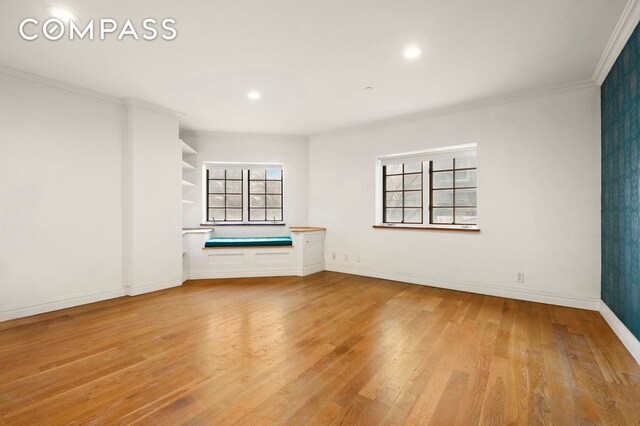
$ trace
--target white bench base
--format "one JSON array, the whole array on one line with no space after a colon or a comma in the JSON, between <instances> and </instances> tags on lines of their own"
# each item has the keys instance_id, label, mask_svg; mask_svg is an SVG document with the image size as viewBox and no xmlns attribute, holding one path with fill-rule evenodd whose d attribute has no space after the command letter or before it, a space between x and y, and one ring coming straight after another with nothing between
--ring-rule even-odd
<instances>
[{"instance_id":1,"label":"white bench base","mask_svg":"<svg viewBox=\"0 0 640 426\"><path fill-rule=\"evenodd\" d=\"M281 276L304 276L324 270L324 231L302 232L292 231L293 246L259 247L204 248L204 243L210 238L210 234L185 234L184 239L185 243L183 259L183 279L204 279Z\"/></svg>"}]
</instances>

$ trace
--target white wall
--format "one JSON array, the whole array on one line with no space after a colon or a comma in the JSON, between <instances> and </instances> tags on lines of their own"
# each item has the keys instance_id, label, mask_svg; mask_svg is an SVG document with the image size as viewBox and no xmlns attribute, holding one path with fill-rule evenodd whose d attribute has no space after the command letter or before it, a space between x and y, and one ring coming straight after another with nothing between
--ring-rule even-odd
<instances>
[{"instance_id":1,"label":"white wall","mask_svg":"<svg viewBox=\"0 0 640 426\"><path fill-rule=\"evenodd\" d=\"M196 185L193 192L197 204L185 206L185 227L197 227L202 221L203 196L202 181L202 162L278 163L283 165L283 218L287 226L215 226L214 236L239 236L243 235L260 236L268 236L289 235L288 226L302 226L308 224L308 143L306 137L266 135L220 134L205 132L183 132L181 137L185 142L198 151L196 171L190 172L190 178Z\"/></svg>"},{"instance_id":2,"label":"white wall","mask_svg":"<svg viewBox=\"0 0 640 426\"><path fill-rule=\"evenodd\" d=\"M27 74L0 72L0 239L0 321L129 294L136 294L181 284L181 149L178 140L179 118L172 112L138 101L130 101L126 107L123 100Z\"/></svg>"},{"instance_id":3,"label":"white wall","mask_svg":"<svg viewBox=\"0 0 640 426\"><path fill-rule=\"evenodd\" d=\"M124 128L124 106L120 103L104 101L6 75L0 75L0 320L39 311L43 304L57 307L120 295L122 291L122 234L121 147Z\"/></svg>"},{"instance_id":4,"label":"white wall","mask_svg":"<svg viewBox=\"0 0 640 426\"><path fill-rule=\"evenodd\" d=\"M309 151L310 225L328 227L326 238L327 268L336 270L472 291L595 308L600 292L600 118L599 89L595 86L402 123L331 135L311 137ZM479 163L478 180L479 234L446 232L373 229L375 210L375 160L380 155L461 144L477 142ZM525 272L525 283L515 283L517 271Z\"/></svg>"},{"instance_id":5,"label":"white wall","mask_svg":"<svg viewBox=\"0 0 640 426\"><path fill-rule=\"evenodd\" d=\"M309 143L304 137L186 133L181 137L199 151L195 183L198 203L187 211L185 225L196 226L201 222L202 201L200 172L202 161L228 161L283 163L285 172L284 217L287 227L216 227L215 235L282 235L290 225L326 226L327 268L487 293L585 306L599 298L600 238L600 177L599 90L594 87L353 132L312 137ZM0 297L0 320L121 295L149 291L180 282L180 222L181 218L180 147L172 142L177 135L178 119L173 113L135 102L126 109L121 100L18 77L0 74ZM478 142L480 234L371 229L375 215L375 159L379 155L465 143ZM524 271L526 283L515 283L515 272Z\"/></svg>"},{"instance_id":6,"label":"white wall","mask_svg":"<svg viewBox=\"0 0 640 426\"><path fill-rule=\"evenodd\" d=\"M182 214L182 162L181 145L178 140L179 119L176 115L139 101L128 100L128 125L124 160L125 164L125 285L128 294L138 294L182 284L182 236L181 232Z\"/></svg>"}]
</instances>

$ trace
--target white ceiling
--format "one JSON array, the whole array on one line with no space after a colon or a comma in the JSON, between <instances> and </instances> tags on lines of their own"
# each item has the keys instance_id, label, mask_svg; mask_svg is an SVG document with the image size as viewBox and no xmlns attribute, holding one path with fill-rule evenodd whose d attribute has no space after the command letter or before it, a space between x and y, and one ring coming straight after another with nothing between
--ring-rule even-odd
<instances>
[{"instance_id":1,"label":"white ceiling","mask_svg":"<svg viewBox=\"0 0 640 426\"><path fill-rule=\"evenodd\" d=\"M210 131L309 134L396 116L591 78L627 0L245 0L0 0L0 61L2 65L117 96L138 98L187 113L182 122L184 128ZM47 7L54 4L68 7L78 15L82 24L92 18L112 17L122 22L128 18L138 25L146 17L176 18L178 33L176 41L47 41L42 38L30 43L19 38L17 26L24 17L48 18ZM406 61L401 54L407 44L419 44L425 52L417 61ZM264 97L258 102L246 99L249 89L258 89ZM374 90L364 91L365 86L374 86Z\"/></svg>"}]
</instances>

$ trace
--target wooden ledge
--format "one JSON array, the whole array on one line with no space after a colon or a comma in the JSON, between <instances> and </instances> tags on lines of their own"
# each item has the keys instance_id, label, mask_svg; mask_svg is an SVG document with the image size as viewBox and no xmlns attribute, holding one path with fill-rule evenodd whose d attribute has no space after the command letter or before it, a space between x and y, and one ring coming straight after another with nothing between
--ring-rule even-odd
<instances>
[{"instance_id":1,"label":"wooden ledge","mask_svg":"<svg viewBox=\"0 0 640 426\"><path fill-rule=\"evenodd\" d=\"M183 235L188 234L205 234L213 231L215 229L211 228L184 228L183 227L182 232Z\"/></svg>"},{"instance_id":2,"label":"wooden ledge","mask_svg":"<svg viewBox=\"0 0 640 426\"><path fill-rule=\"evenodd\" d=\"M380 229L403 230L414 230L435 231L456 232L479 233L481 229L477 228L461 228L430 226L400 226L378 225L371 226L375 229Z\"/></svg>"},{"instance_id":3,"label":"wooden ledge","mask_svg":"<svg viewBox=\"0 0 640 426\"><path fill-rule=\"evenodd\" d=\"M301 226L295 227L295 226L289 228L291 232L309 232L326 231L326 228L322 227L307 227Z\"/></svg>"},{"instance_id":4,"label":"wooden ledge","mask_svg":"<svg viewBox=\"0 0 640 426\"><path fill-rule=\"evenodd\" d=\"M238 227L273 226L284 226L287 224L283 222L253 222L255 223L247 222L217 222L214 224L207 224L205 223L200 225L206 227L206 226L227 227L232 227L236 226Z\"/></svg>"}]
</instances>

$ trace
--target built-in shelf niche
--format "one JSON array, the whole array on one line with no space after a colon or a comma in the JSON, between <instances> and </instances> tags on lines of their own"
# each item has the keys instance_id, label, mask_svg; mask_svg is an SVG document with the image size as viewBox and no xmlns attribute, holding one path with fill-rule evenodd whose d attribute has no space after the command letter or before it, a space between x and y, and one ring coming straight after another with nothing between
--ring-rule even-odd
<instances>
[{"instance_id":1,"label":"built-in shelf niche","mask_svg":"<svg viewBox=\"0 0 640 426\"><path fill-rule=\"evenodd\" d=\"M193 165L196 159L192 157L197 155L197 151L181 140L180 141L182 153L182 165L183 175L182 179L183 195L183 205L186 206L195 204L193 191L188 191L195 187L193 182L194 176L188 175L197 168Z\"/></svg>"}]
</instances>

